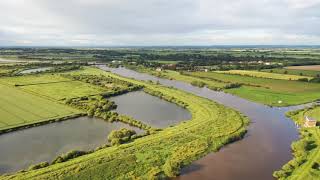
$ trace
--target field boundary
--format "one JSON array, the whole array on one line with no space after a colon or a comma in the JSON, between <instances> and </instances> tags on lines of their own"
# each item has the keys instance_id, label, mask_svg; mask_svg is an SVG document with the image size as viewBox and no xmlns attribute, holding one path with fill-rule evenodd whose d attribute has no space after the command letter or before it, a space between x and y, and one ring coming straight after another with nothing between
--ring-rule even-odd
<instances>
[{"instance_id":1,"label":"field boundary","mask_svg":"<svg viewBox=\"0 0 320 180\"><path fill-rule=\"evenodd\" d=\"M26 129L39 126L56 122L62 122L60 121L70 120L74 118L83 117L81 116L86 116L86 113L76 113L78 114L74 114L61 117L56 117L43 120L37 121L31 121L30 123L21 125L22 126L11 127L13 128L0 129L0 135L5 133L9 133L17 130ZM3 123L2 121L1 123Z\"/></svg>"}]
</instances>

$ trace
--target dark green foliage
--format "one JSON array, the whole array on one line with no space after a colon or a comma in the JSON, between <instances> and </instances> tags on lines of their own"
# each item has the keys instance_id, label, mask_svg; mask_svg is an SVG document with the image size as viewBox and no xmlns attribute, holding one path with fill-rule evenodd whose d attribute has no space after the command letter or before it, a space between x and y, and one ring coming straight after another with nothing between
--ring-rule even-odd
<instances>
[{"instance_id":1,"label":"dark green foliage","mask_svg":"<svg viewBox=\"0 0 320 180\"><path fill-rule=\"evenodd\" d=\"M95 75L64 75L64 77L74 80L80 81L98 86L105 88L111 89L113 91L102 94L102 96L107 97L114 96L137 90L142 88L142 86L136 85L132 83L108 76L104 76L100 75L101 76Z\"/></svg>"},{"instance_id":2,"label":"dark green foliage","mask_svg":"<svg viewBox=\"0 0 320 180\"><path fill-rule=\"evenodd\" d=\"M83 151L73 150L63 155L59 156L52 161L52 165L53 164L64 162L70 159L71 159L84 155L90 153L85 151Z\"/></svg>"},{"instance_id":3,"label":"dark green foliage","mask_svg":"<svg viewBox=\"0 0 320 180\"><path fill-rule=\"evenodd\" d=\"M201 81L192 81L191 84L192 85L194 86L201 87L201 88L205 86L207 84Z\"/></svg>"},{"instance_id":4,"label":"dark green foliage","mask_svg":"<svg viewBox=\"0 0 320 180\"><path fill-rule=\"evenodd\" d=\"M117 145L119 145L123 143L130 142L128 141L132 140L132 136L136 134L137 133L133 130L128 129L124 128L123 128L119 130L115 130L111 131L109 135L108 136L108 140L111 144L112 146Z\"/></svg>"},{"instance_id":5,"label":"dark green foliage","mask_svg":"<svg viewBox=\"0 0 320 180\"><path fill-rule=\"evenodd\" d=\"M77 108L86 111L88 116L101 118L109 122L122 122L141 129L148 130L153 130L150 126L143 123L130 117L122 115L117 114L119 113L109 111L117 108L117 106L113 101L109 101L109 100L101 96L93 96L89 97L85 97L69 99L64 102L69 105Z\"/></svg>"},{"instance_id":6,"label":"dark green foliage","mask_svg":"<svg viewBox=\"0 0 320 180\"><path fill-rule=\"evenodd\" d=\"M302 78L298 79L298 81L307 82L309 81L308 78Z\"/></svg>"},{"instance_id":7,"label":"dark green foliage","mask_svg":"<svg viewBox=\"0 0 320 180\"><path fill-rule=\"evenodd\" d=\"M43 168L49 166L49 163L47 162L41 162L41 163L34 165L31 166L27 169L29 170L33 170Z\"/></svg>"},{"instance_id":8,"label":"dark green foliage","mask_svg":"<svg viewBox=\"0 0 320 180\"><path fill-rule=\"evenodd\" d=\"M229 83L231 84L227 84L224 88L224 89L228 89L237 88L241 87L241 83Z\"/></svg>"}]
</instances>

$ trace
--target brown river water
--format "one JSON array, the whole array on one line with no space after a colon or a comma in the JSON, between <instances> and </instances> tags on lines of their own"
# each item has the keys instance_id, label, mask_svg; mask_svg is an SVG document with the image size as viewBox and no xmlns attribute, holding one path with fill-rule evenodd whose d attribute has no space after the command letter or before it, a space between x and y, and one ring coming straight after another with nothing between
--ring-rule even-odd
<instances>
[{"instance_id":1,"label":"brown river water","mask_svg":"<svg viewBox=\"0 0 320 180\"><path fill-rule=\"evenodd\" d=\"M239 111L250 118L251 122L248 128L248 132L244 139L233 143L226 146L216 153L211 153L204 157L192 163L190 166L183 168L181 175L175 179L182 180L188 180L199 179L203 180L210 179L226 180L231 179L243 180L252 179L266 180L273 179L272 173L280 168L292 158L290 145L294 140L298 139L298 132L296 126L290 119L285 116L285 112L292 110L303 108L305 105L278 108L276 107L271 107L249 101L242 98L225 93L213 91L206 88L199 88L183 82L158 78L147 74L140 73L124 68L110 68L102 65L98 68L105 70L110 71L119 75L140 80L148 80L157 81L163 85L170 86L210 99Z\"/></svg>"}]
</instances>

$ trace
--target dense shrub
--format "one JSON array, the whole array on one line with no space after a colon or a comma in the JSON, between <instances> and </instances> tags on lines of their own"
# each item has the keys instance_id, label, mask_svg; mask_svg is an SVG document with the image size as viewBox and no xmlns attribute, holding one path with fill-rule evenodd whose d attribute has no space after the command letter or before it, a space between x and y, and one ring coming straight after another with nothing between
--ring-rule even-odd
<instances>
[{"instance_id":1,"label":"dense shrub","mask_svg":"<svg viewBox=\"0 0 320 180\"><path fill-rule=\"evenodd\" d=\"M108 136L108 140L111 144L112 146L117 145L128 142L133 138L131 137L137 133L133 130L128 129L124 128L123 128L119 130L115 130L111 131L109 135Z\"/></svg>"},{"instance_id":2,"label":"dense shrub","mask_svg":"<svg viewBox=\"0 0 320 180\"><path fill-rule=\"evenodd\" d=\"M64 162L70 159L71 159L84 155L89 153L90 152L75 150L73 150L63 155L59 156L52 161L52 165L53 164Z\"/></svg>"},{"instance_id":3,"label":"dense shrub","mask_svg":"<svg viewBox=\"0 0 320 180\"><path fill-rule=\"evenodd\" d=\"M34 165L31 166L27 169L29 170L33 170L43 168L49 166L49 163L47 162L41 162L41 163Z\"/></svg>"},{"instance_id":4,"label":"dense shrub","mask_svg":"<svg viewBox=\"0 0 320 180\"><path fill-rule=\"evenodd\" d=\"M192 85L194 86L201 87L201 88L205 86L207 84L201 81L192 81L191 84Z\"/></svg>"},{"instance_id":5,"label":"dense shrub","mask_svg":"<svg viewBox=\"0 0 320 180\"><path fill-rule=\"evenodd\" d=\"M227 89L237 88L241 87L241 84L239 83L232 83L225 85L224 88Z\"/></svg>"}]
</instances>

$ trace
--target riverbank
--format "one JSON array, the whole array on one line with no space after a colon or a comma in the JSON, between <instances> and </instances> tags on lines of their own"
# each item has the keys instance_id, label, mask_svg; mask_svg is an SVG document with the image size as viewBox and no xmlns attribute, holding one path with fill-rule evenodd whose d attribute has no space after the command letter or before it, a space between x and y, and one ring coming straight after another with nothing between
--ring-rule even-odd
<instances>
[{"instance_id":1,"label":"riverbank","mask_svg":"<svg viewBox=\"0 0 320 180\"><path fill-rule=\"evenodd\" d=\"M200 158L212 151L216 151L226 144L236 140L242 137L246 131L246 127L249 120L238 112L209 100L192 94L175 89L152 83L144 82L118 76L111 73L95 69L89 68L84 70L83 74L99 74L112 77L131 82L138 85L142 85L155 95L174 102L180 105L183 104L191 112L192 120L182 122L175 126L166 128L160 131L142 138L137 139L133 142L112 147L104 148L94 153L82 156L69 161L52 165L41 169L24 172L19 172L15 174L6 176L1 176L0 179L50 179L75 178L79 179L100 178L110 179L119 178L130 178L139 177L143 178L162 177L170 177L178 175L181 168Z\"/></svg>"},{"instance_id":2,"label":"riverbank","mask_svg":"<svg viewBox=\"0 0 320 180\"><path fill-rule=\"evenodd\" d=\"M249 117L251 122L248 128L248 132L243 140L235 142L226 146L217 152L211 153L182 169L182 173L178 178L179 180L208 179L212 179L213 171L215 179L231 179L235 177L242 179L252 179L269 180L273 178L271 173L280 168L292 158L290 146L292 142L298 139L298 134L296 126L285 114L285 112L303 108L309 104L304 105L285 107L272 107L250 101L231 94L220 91L213 91L205 87L203 88L194 86L189 83L175 80L170 80L153 76L124 68L109 68L105 66L98 66L102 69L126 77L149 82L152 81L169 87L173 87L222 104L238 111Z\"/></svg>"},{"instance_id":3,"label":"riverbank","mask_svg":"<svg viewBox=\"0 0 320 180\"><path fill-rule=\"evenodd\" d=\"M232 94L251 101L271 106L280 107L284 107L308 103L317 100L320 96L320 83L315 83L287 80L268 79L264 78L253 77L209 72L184 72L180 73L176 71L164 70L159 72L151 69L139 66L127 66L129 68L142 73L146 73L157 77L186 82L198 86L200 85L216 91L221 91Z\"/></svg>"},{"instance_id":4,"label":"riverbank","mask_svg":"<svg viewBox=\"0 0 320 180\"><path fill-rule=\"evenodd\" d=\"M312 115L319 120L320 116L320 107L317 106L312 107L300 110L288 112L287 115L300 126L302 127L300 130L300 139L295 142L291 145L294 157L293 159L283 166L281 170L276 171L273 175L278 179L320 179L320 131L319 127L312 127L304 128L304 122L305 116Z\"/></svg>"}]
</instances>

